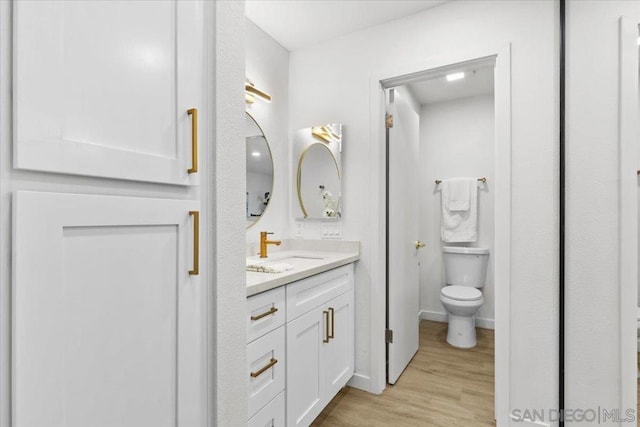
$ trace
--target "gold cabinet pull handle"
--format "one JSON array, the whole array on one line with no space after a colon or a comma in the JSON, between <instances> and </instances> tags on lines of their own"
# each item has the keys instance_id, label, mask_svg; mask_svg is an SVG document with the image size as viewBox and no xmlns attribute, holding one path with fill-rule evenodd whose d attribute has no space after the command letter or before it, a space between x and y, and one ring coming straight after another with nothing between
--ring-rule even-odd
<instances>
[{"instance_id":1,"label":"gold cabinet pull handle","mask_svg":"<svg viewBox=\"0 0 640 427\"><path fill-rule=\"evenodd\" d=\"M323 310L323 315L325 319L325 338L323 339L323 343L328 343L330 338L329 335L329 312L325 310Z\"/></svg>"},{"instance_id":2,"label":"gold cabinet pull handle","mask_svg":"<svg viewBox=\"0 0 640 427\"><path fill-rule=\"evenodd\" d=\"M334 337L334 323L335 319L334 314L335 313L334 308L330 308L327 310L329 310L331 317L331 331L328 337L329 339L333 339Z\"/></svg>"},{"instance_id":3,"label":"gold cabinet pull handle","mask_svg":"<svg viewBox=\"0 0 640 427\"><path fill-rule=\"evenodd\" d=\"M189 211L189 215L194 217L194 222L193 253L193 269L189 271L189 275L199 275L199 211Z\"/></svg>"},{"instance_id":4,"label":"gold cabinet pull handle","mask_svg":"<svg viewBox=\"0 0 640 427\"><path fill-rule=\"evenodd\" d=\"M250 375L253 379L259 376L267 370L275 365L278 361L277 359L273 358L271 358L269 362L262 368L255 372L251 372Z\"/></svg>"},{"instance_id":5,"label":"gold cabinet pull handle","mask_svg":"<svg viewBox=\"0 0 640 427\"><path fill-rule=\"evenodd\" d=\"M277 312L278 310L279 309L275 307L271 307L271 309L261 314L254 316L252 316L250 317L252 321L255 321L261 319L265 317L273 314Z\"/></svg>"},{"instance_id":6,"label":"gold cabinet pull handle","mask_svg":"<svg viewBox=\"0 0 640 427\"><path fill-rule=\"evenodd\" d=\"M425 243L418 241L416 241L415 244L416 249L419 249L425 247L426 245Z\"/></svg>"},{"instance_id":7,"label":"gold cabinet pull handle","mask_svg":"<svg viewBox=\"0 0 640 427\"><path fill-rule=\"evenodd\" d=\"M192 166L187 170L189 174L198 172L198 111L196 108L192 108L187 111L188 115L192 115Z\"/></svg>"}]
</instances>

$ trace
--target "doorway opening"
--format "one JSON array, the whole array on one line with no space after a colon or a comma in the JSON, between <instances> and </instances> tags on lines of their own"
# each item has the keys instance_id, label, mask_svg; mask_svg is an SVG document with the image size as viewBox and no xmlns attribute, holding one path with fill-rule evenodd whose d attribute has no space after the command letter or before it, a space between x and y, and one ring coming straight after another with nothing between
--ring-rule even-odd
<instances>
[{"instance_id":1,"label":"doorway opening","mask_svg":"<svg viewBox=\"0 0 640 427\"><path fill-rule=\"evenodd\" d=\"M480 290L484 300L475 317L479 345L473 349L462 350L444 342L440 356L446 358L448 352L471 355L480 349L490 369L479 374L486 379L488 371L491 377L485 397L494 402L495 420L508 421L508 329L509 297L508 293L510 216L510 109L509 58L506 52L463 60L378 80L383 92L385 121L394 125L385 129L383 158L385 170L385 210L384 221L385 245L381 260L385 261L385 356L384 360L385 382L392 384L402 380L402 372L417 362L425 362L420 341L438 340L446 341L447 310L441 302L440 293L446 282L441 246L487 248L489 256L486 278ZM476 197L477 236L469 243L441 243L441 181L456 177L474 177L478 183Z\"/></svg>"}]
</instances>

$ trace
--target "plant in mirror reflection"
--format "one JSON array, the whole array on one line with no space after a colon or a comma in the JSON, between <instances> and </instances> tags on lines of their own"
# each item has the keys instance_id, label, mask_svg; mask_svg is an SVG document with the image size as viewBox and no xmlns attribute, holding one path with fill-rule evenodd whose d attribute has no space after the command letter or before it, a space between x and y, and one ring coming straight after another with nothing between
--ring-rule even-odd
<instances>
[{"instance_id":1,"label":"plant in mirror reflection","mask_svg":"<svg viewBox=\"0 0 640 427\"><path fill-rule=\"evenodd\" d=\"M323 217L331 218L336 217L340 217L339 199L337 203L333 198L332 194L328 190L321 189L321 195L324 202L325 207L323 213Z\"/></svg>"}]
</instances>

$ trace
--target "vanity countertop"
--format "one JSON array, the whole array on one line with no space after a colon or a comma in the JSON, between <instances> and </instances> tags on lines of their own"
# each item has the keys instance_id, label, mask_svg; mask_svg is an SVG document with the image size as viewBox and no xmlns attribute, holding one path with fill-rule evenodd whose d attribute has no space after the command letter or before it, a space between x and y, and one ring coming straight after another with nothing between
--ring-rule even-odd
<instances>
[{"instance_id":1,"label":"vanity countertop","mask_svg":"<svg viewBox=\"0 0 640 427\"><path fill-rule=\"evenodd\" d=\"M293 269L280 273L270 273L246 271L247 298L251 296L303 279L359 260L359 244L351 247L344 247L339 251L299 249L290 249L274 252L265 260L256 256L247 258L247 260L268 263L284 263L292 265Z\"/></svg>"}]
</instances>

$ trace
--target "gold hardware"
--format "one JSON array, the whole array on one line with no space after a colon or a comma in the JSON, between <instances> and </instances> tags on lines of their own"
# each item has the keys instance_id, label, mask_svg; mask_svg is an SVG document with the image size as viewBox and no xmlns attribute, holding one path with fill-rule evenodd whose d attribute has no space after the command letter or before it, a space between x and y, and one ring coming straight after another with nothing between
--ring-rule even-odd
<instances>
[{"instance_id":1,"label":"gold hardware","mask_svg":"<svg viewBox=\"0 0 640 427\"><path fill-rule=\"evenodd\" d=\"M245 102L250 104L255 102L255 96L256 96L267 102L271 102L272 97L265 92L255 87L253 83L247 80L245 82Z\"/></svg>"},{"instance_id":2,"label":"gold hardware","mask_svg":"<svg viewBox=\"0 0 640 427\"><path fill-rule=\"evenodd\" d=\"M189 271L189 275L199 275L199 211L189 211L189 215L194 217L194 237L193 241L194 245L193 250L193 269Z\"/></svg>"},{"instance_id":3,"label":"gold hardware","mask_svg":"<svg viewBox=\"0 0 640 427\"><path fill-rule=\"evenodd\" d=\"M393 115L389 114L386 114L385 117L385 128L393 128Z\"/></svg>"},{"instance_id":4,"label":"gold hardware","mask_svg":"<svg viewBox=\"0 0 640 427\"><path fill-rule=\"evenodd\" d=\"M253 316L251 316L251 320L254 321L258 320L265 317L275 313L279 310L275 307L271 307L271 309L259 315Z\"/></svg>"},{"instance_id":5,"label":"gold hardware","mask_svg":"<svg viewBox=\"0 0 640 427\"><path fill-rule=\"evenodd\" d=\"M422 248L426 246L426 244L419 241L416 241L415 244L416 249L418 249Z\"/></svg>"},{"instance_id":6,"label":"gold hardware","mask_svg":"<svg viewBox=\"0 0 640 427\"><path fill-rule=\"evenodd\" d=\"M333 339L334 337L334 320L335 322L334 313L334 308L330 308L328 309L331 315L331 332L328 337L329 339Z\"/></svg>"},{"instance_id":7,"label":"gold hardware","mask_svg":"<svg viewBox=\"0 0 640 427\"><path fill-rule=\"evenodd\" d=\"M269 240L267 239L267 235L274 234L273 232L269 232L264 231L260 232L260 258L266 258L268 257L267 252L267 245L272 244L274 244L278 246L281 244L281 240Z\"/></svg>"},{"instance_id":8,"label":"gold hardware","mask_svg":"<svg viewBox=\"0 0 640 427\"><path fill-rule=\"evenodd\" d=\"M187 170L189 174L193 173L198 172L198 111L196 108L192 108L187 111L188 115L192 115L192 166Z\"/></svg>"},{"instance_id":9,"label":"gold hardware","mask_svg":"<svg viewBox=\"0 0 640 427\"><path fill-rule=\"evenodd\" d=\"M329 335L328 330L329 332L329 312L325 310L323 310L323 315L325 318L325 338L323 339L323 343L328 343L330 338Z\"/></svg>"},{"instance_id":10,"label":"gold hardware","mask_svg":"<svg viewBox=\"0 0 640 427\"><path fill-rule=\"evenodd\" d=\"M277 359L273 358L271 358L269 362L262 368L255 372L251 372L250 375L252 378L256 378L267 370L275 365L278 361Z\"/></svg>"},{"instance_id":11,"label":"gold hardware","mask_svg":"<svg viewBox=\"0 0 640 427\"><path fill-rule=\"evenodd\" d=\"M477 179L478 182L486 183L487 179L484 177L482 177ZM435 180L435 184L438 184L442 183L442 180Z\"/></svg>"},{"instance_id":12,"label":"gold hardware","mask_svg":"<svg viewBox=\"0 0 640 427\"><path fill-rule=\"evenodd\" d=\"M311 128L311 134L327 143L331 143L331 142L340 140L340 136L336 135L333 131L326 126L315 126Z\"/></svg>"}]
</instances>

